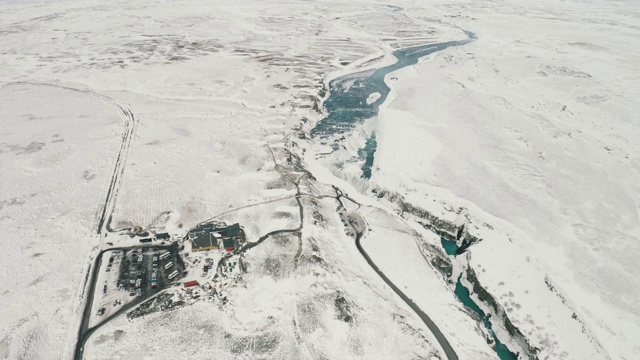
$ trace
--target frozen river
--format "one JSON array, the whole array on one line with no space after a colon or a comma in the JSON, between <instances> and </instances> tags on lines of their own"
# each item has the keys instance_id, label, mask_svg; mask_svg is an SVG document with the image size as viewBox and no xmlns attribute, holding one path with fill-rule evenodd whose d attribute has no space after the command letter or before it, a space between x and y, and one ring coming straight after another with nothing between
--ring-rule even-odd
<instances>
[{"instance_id":1,"label":"frozen river","mask_svg":"<svg viewBox=\"0 0 640 360\"><path fill-rule=\"evenodd\" d=\"M390 91L385 79L388 74L399 69L416 64L420 58L448 48L467 44L475 39L475 34L466 31L468 38L463 40L429 44L400 49L393 52L397 60L395 63L378 69L349 74L332 80L329 84L329 96L323 104L328 115L314 127L311 132L312 137L339 134L349 131L356 125L377 115L379 107L386 99ZM371 94L380 94L375 101L369 101Z\"/></svg>"},{"instance_id":2,"label":"frozen river","mask_svg":"<svg viewBox=\"0 0 640 360\"><path fill-rule=\"evenodd\" d=\"M468 44L476 38L475 34L466 31L467 39L456 41L428 44L395 50L393 54L397 61L393 64L373 70L364 71L346 75L336 78L329 83L329 95L323 104L328 115L311 130L311 137L327 137L343 134L353 130L355 126L378 115L379 106L384 103L390 91L389 86L385 83L386 76L392 72L411 65L417 64L420 58L451 47ZM469 309L479 316L495 342L494 349L499 358L503 360L518 359L517 355L513 354L495 335L489 318L471 298L468 290L458 280L455 291L457 298ZM370 178L375 153L377 146L374 132L366 143L365 147L359 150L357 156L364 161L362 177L366 179ZM448 254L452 256L451 249L445 248Z\"/></svg>"}]
</instances>

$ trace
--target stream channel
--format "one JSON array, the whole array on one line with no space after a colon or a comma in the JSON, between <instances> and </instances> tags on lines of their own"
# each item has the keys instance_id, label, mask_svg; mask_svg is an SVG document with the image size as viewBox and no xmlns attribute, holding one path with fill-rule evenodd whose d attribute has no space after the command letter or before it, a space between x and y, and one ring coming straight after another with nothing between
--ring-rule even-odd
<instances>
[{"instance_id":1,"label":"stream channel","mask_svg":"<svg viewBox=\"0 0 640 360\"><path fill-rule=\"evenodd\" d=\"M391 90L385 82L385 77L392 72L411 65L417 64L420 58L451 47L466 45L476 39L475 34L465 31L468 39L415 46L396 50L392 54L398 59L395 63L381 68L359 72L342 76L329 82L329 95L324 102L324 106L327 116L319 122L311 131L311 137L326 138L346 133L353 130L355 126L378 115L379 107L386 99ZM479 316L495 342L494 350L501 360L512 360L518 358L495 336L489 318L475 302L471 299L469 290L462 285L459 277L454 292L458 299L469 309ZM364 148L358 151L358 157L364 161L362 178L370 179L375 152L377 148L375 133L372 133ZM443 241L443 246L449 255L453 255L457 249L448 242ZM380 94L378 98L372 101L370 96L376 93Z\"/></svg>"},{"instance_id":2,"label":"stream channel","mask_svg":"<svg viewBox=\"0 0 640 360\"><path fill-rule=\"evenodd\" d=\"M454 292L456 296L464 305L475 313L480 316L483 324L488 331L494 342L495 343L494 350L501 360L517 360L518 356L512 352L502 343L499 340L492 329L492 325L489 316L472 300L470 292L461 282L462 274L460 274L457 280ZM454 257L458 255L458 248L455 242L441 238L441 243L447 255Z\"/></svg>"}]
</instances>

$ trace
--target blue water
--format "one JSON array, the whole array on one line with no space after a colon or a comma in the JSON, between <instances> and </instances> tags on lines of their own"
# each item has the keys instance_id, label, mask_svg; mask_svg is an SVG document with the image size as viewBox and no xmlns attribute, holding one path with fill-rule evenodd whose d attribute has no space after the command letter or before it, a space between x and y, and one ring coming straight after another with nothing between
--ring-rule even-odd
<instances>
[{"instance_id":1,"label":"blue water","mask_svg":"<svg viewBox=\"0 0 640 360\"><path fill-rule=\"evenodd\" d=\"M455 256L458 249L456 242L447 240L443 237L441 237L441 244L445 251L447 255L454 256Z\"/></svg>"},{"instance_id":2,"label":"blue water","mask_svg":"<svg viewBox=\"0 0 640 360\"><path fill-rule=\"evenodd\" d=\"M386 99L390 90L384 80L386 75L399 69L416 64L420 58L451 47L465 45L477 38L474 33L465 32L468 37L464 40L422 45L397 50L392 53L397 59L396 63L378 69L360 72L343 76L332 80L329 84L330 96L324 101L324 106L328 115L317 124L311 131L311 137L326 137L330 135L341 134L352 130L354 126L377 115L380 106ZM382 96L374 102L367 105L367 98L372 94L377 92Z\"/></svg>"},{"instance_id":3,"label":"blue water","mask_svg":"<svg viewBox=\"0 0 640 360\"><path fill-rule=\"evenodd\" d=\"M494 350L501 360L517 360L518 356L510 351L504 344L499 341L492 329L492 325L490 319L478 305L472 299L469 291L461 282L462 275L460 275L457 280L454 292L458 299L468 308L480 316L485 327L489 332L495 343ZM441 237L441 243L447 255L456 257L458 248L456 242L447 240L443 237Z\"/></svg>"},{"instance_id":4,"label":"blue water","mask_svg":"<svg viewBox=\"0 0 640 360\"><path fill-rule=\"evenodd\" d=\"M343 76L332 80L329 84L330 96L323 102L328 115L317 124L311 131L311 137L325 137L342 134L351 130L358 124L377 115L380 106L386 99L390 90L384 80L386 75L394 71L417 63L420 58L450 47L465 45L476 39L475 33L465 32L469 36L465 40L423 45L397 50L392 53L397 59L397 63L374 70L360 72ZM494 349L501 360L515 360L519 358L497 339L488 316L475 303L470 296L469 290L462 285L459 276L454 293L463 304L480 316L484 325L489 331L495 343ZM369 179L377 145L375 133L367 141L364 148L359 150L358 156L365 162L362 168L364 178ZM442 239L442 245L448 255L455 256L458 249L456 243ZM374 102L367 105L367 98L372 94L377 92L382 96Z\"/></svg>"},{"instance_id":5,"label":"blue water","mask_svg":"<svg viewBox=\"0 0 640 360\"><path fill-rule=\"evenodd\" d=\"M362 178L369 180L371 176L374 158L377 147L376 136L373 132L367 140L363 149L359 149L358 154L359 158L364 161L362 168Z\"/></svg>"},{"instance_id":6,"label":"blue water","mask_svg":"<svg viewBox=\"0 0 640 360\"><path fill-rule=\"evenodd\" d=\"M485 327L487 328L495 343L494 350L501 360L517 360L518 356L510 351L504 344L499 341L492 329L492 325L489 318L477 304L471 299L469 290L463 286L460 280L461 278L461 274L457 281L454 293L463 304L480 316Z\"/></svg>"}]
</instances>

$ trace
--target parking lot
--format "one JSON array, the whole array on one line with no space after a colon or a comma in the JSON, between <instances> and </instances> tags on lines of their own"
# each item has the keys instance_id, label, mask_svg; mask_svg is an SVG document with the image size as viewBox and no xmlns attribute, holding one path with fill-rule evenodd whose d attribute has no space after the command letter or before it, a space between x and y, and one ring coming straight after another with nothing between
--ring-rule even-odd
<instances>
[{"instance_id":1,"label":"parking lot","mask_svg":"<svg viewBox=\"0 0 640 360\"><path fill-rule=\"evenodd\" d=\"M142 296L155 291L166 287L183 277L184 266L182 262L177 256L177 251L175 248L161 247L140 247L125 251L120 262L120 271L118 283L118 287L128 292L130 296Z\"/></svg>"}]
</instances>

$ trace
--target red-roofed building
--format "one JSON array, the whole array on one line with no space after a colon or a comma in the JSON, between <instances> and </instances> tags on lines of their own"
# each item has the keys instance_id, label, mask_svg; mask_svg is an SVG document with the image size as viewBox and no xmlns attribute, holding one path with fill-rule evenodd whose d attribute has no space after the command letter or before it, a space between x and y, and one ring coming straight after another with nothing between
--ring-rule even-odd
<instances>
[{"instance_id":1,"label":"red-roofed building","mask_svg":"<svg viewBox=\"0 0 640 360\"><path fill-rule=\"evenodd\" d=\"M184 287L187 288L195 286L197 286L199 285L198 281L194 280L193 281L189 281L184 283Z\"/></svg>"},{"instance_id":2,"label":"red-roofed building","mask_svg":"<svg viewBox=\"0 0 640 360\"><path fill-rule=\"evenodd\" d=\"M234 250L235 246L234 240L231 238L227 237L223 237L223 247L227 250L225 251L231 252Z\"/></svg>"}]
</instances>

